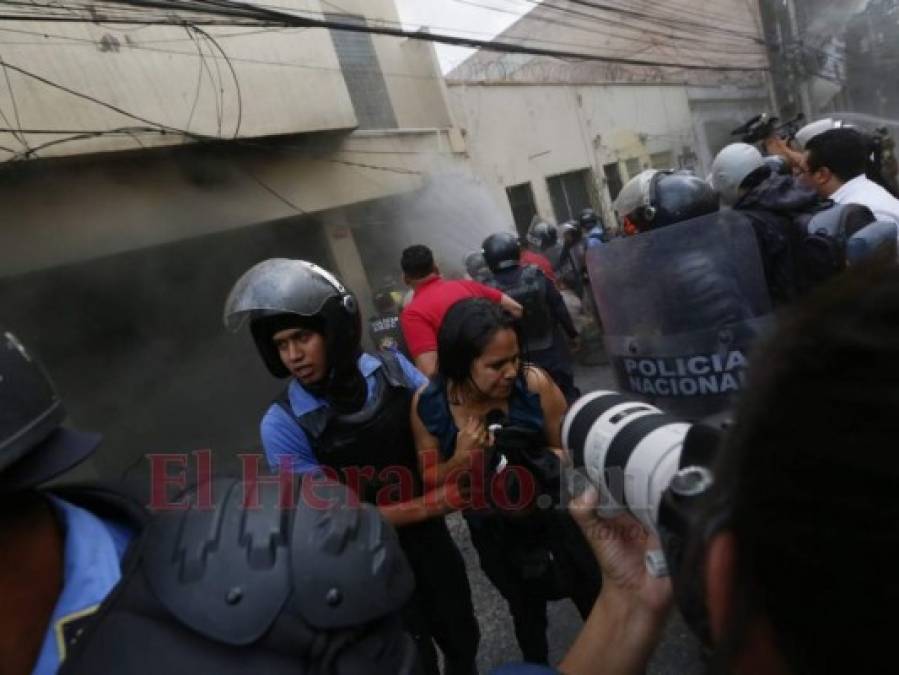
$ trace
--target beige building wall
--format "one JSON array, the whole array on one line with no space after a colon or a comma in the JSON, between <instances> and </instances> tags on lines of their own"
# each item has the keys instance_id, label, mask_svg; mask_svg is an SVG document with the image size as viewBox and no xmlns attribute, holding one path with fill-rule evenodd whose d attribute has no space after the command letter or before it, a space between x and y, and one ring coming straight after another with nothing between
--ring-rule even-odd
<instances>
[{"instance_id":1,"label":"beige building wall","mask_svg":"<svg viewBox=\"0 0 899 675\"><path fill-rule=\"evenodd\" d=\"M135 31L133 26L86 23L41 23L4 21L0 35L15 38L4 44L3 55L12 90L0 87L0 105L9 123L28 130L64 130L64 134L0 133L0 146L20 152L75 135L79 131L123 129L123 133L60 143L38 151L36 156L49 157L185 143L185 137L177 132L162 135L144 130L155 124L212 138L240 138L354 128L357 122L329 31L312 29L262 30L256 28L208 27L203 29L218 42L218 47L199 33L175 26L147 26ZM321 19L319 0L289 0L284 6ZM14 70L19 67L49 81L112 105L124 112L118 112ZM1 151L0 160L8 158L9 151Z\"/></svg>"},{"instance_id":2,"label":"beige building wall","mask_svg":"<svg viewBox=\"0 0 899 675\"><path fill-rule=\"evenodd\" d=\"M684 149L694 145L691 114L685 88L676 86L653 86L487 85L450 83L451 99L466 140L473 171L490 185L497 201L509 208L505 187L531 182L538 214L555 220L546 180L550 176L590 168L595 179L595 188L607 221L612 222L611 205L603 170L605 165L617 162L623 182L668 153L675 168L683 157Z\"/></svg>"},{"instance_id":3,"label":"beige building wall","mask_svg":"<svg viewBox=\"0 0 899 675\"><path fill-rule=\"evenodd\" d=\"M385 134L364 133L339 139L330 145L308 140L262 149L235 147L201 147L78 158L26 165L19 172L8 172L0 183L0 202L7 205L0 217L0 278L242 227L306 213L316 213L419 189L427 176L434 158L455 158L449 133L428 131Z\"/></svg>"},{"instance_id":4,"label":"beige building wall","mask_svg":"<svg viewBox=\"0 0 899 675\"><path fill-rule=\"evenodd\" d=\"M0 179L0 198L18 208L0 215L0 276L9 276L309 213L332 212L350 205L417 190L435 167L458 157L465 147L459 131L453 128L446 90L432 43L373 35L371 39L397 124L393 129L354 130L359 123L330 30L206 28L228 57L227 62L209 41L178 27L134 27L99 24L5 24L2 28L47 34L43 40L21 39L2 51L5 62L154 122L226 141L238 135L238 143L196 144L179 134L146 133L147 124L9 69L15 107L7 87L0 87L0 110L11 120L15 109L22 128L61 130L61 134L0 133L0 145L18 153L15 159L43 160L16 162ZM340 5L349 14L399 20L393 0L347 0ZM316 0L281 0L280 6L303 15L324 18L323 9L334 10ZM126 127L119 135L67 139L80 131L116 129ZM240 98L228 62L240 84ZM13 155L0 150L0 162Z\"/></svg>"},{"instance_id":5,"label":"beige building wall","mask_svg":"<svg viewBox=\"0 0 899 675\"><path fill-rule=\"evenodd\" d=\"M420 129L447 128L453 126L446 99L444 82L433 44L425 41L373 35L372 40L389 93L399 128ZM350 14L370 18L368 22L373 25L385 25L395 29L399 26L400 19L394 0L346 0L339 3L341 9ZM378 24L373 18L381 19L387 22Z\"/></svg>"}]
</instances>

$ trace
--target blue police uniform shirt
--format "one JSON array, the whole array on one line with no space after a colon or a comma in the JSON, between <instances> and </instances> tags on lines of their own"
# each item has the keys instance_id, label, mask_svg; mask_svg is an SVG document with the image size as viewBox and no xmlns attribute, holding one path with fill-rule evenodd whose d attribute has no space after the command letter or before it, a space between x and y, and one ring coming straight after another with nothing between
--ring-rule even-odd
<instances>
[{"instance_id":1,"label":"blue police uniform shirt","mask_svg":"<svg viewBox=\"0 0 899 675\"><path fill-rule=\"evenodd\" d=\"M319 465L312 447L305 433L291 416L280 405L272 404L264 415L261 424L261 438L267 461L273 471L279 470L282 456L289 458L292 472L302 474L317 470ZM317 397L305 390L297 379L293 378L288 387L288 399L294 415L298 417L328 405L324 399ZM376 373L379 368L383 367L381 361L369 354L363 353L360 357L357 365L367 384L366 406L371 405L376 389ZM393 352L399 362L409 387L416 390L427 384L428 379L410 363L401 353Z\"/></svg>"},{"instance_id":2,"label":"blue police uniform shirt","mask_svg":"<svg viewBox=\"0 0 899 675\"><path fill-rule=\"evenodd\" d=\"M100 518L88 511L51 495L50 499L64 533L64 570L63 587L54 609L32 675L50 675L56 672L65 658L67 647L82 629L81 622L88 619L121 579L121 560L133 536L132 531L121 525Z\"/></svg>"},{"instance_id":3,"label":"blue police uniform shirt","mask_svg":"<svg viewBox=\"0 0 899 675\"><path fill-rule=\"evenodd\" d=\"M585 245L587 249L589 249L603 246L605 242L602 240L605 235L604 229L598 225L592 228L587 234L585 240Z\"/></svg>"}]
</instances>

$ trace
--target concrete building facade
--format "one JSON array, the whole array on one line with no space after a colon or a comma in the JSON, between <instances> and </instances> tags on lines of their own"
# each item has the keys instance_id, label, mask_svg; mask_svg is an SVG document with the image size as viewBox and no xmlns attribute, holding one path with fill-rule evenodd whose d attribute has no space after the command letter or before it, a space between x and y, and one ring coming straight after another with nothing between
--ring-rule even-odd
<instances>
[{"instance_id":1,"label":"concrete building facade","mask_svg":"<svg viewBox=\"0 0 899 675\"><path fill-rule=\"evenodd\" d=\"M645 168L689 168L705 176L717 151L733 139L729 132L757 113L771 108L766 53L757 4L726 0L710 3L682 0L675 6L640 0L622 8L593 9L566 0L536 7L495 39L506 42L527 42L548 49L563 49L607 56L610 61L564 60L541 56L478 52L448 74L451 96L477 172L484 176L498 196L504 196L520 231L534 212L554 220L566 220L587 204L600 209L612 219L611 204L622 184ZM634 59L668 66L633 64ZM707 71L691 66L714 66Z\"/></svg>"}]
</instances>

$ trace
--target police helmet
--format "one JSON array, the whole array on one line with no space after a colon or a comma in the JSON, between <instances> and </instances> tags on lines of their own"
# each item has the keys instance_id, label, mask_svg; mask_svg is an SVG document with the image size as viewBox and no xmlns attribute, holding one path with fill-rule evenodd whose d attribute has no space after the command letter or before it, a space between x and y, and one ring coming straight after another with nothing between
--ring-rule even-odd
<instances>
[{"instance_id":1,"label":"police helmet","mask_svg":"<svg viewBox=\"0 0 899 675\"><path fill-rule=\"evenodd\" d=\"M536 221L530 228L527 237L528 242L532 245L538 247L543 250L550 248L556 244L558 240L558 229L553 225L545 221Z\"/></svg>"},{"instance_id":2,"label":"police helmet","mask_svg":"<svg viewBox=\"0 0 899 675\"><path fill-rule=\"evenodd\" d=\"M248 319L256 346L270 372L278 378L288 377L289 372L282 362L272 339L277 332L290 328L309 328L325 336L329 371L342 367L354 367L361 348L361 319L357 301L352 293L331 273L309 261L286 259L271 259L258 264L245 273L234 285L225 304L224 319L227 328L235 333Z\"/></svg>"},{"instance_id":3,"label":"police helmet","mask_svg":"<svg viewBox=\"0 0 899 675\"><path fill-rule=\"evenodd\" d=\"M760 151L753 146L745 143L735 143L727 146L716 156L712 166L712 186L719 194L723 203L731 207L738 202L748 188L756 185L772 173Z\"/></svg>"},{"instance_id":4,"label":"police helmet","mask_svg":"<svg viewBox=\"0 0 899 675\"><path fill-rule=\"evenodd\" d=\"M66 414L63 404L50 378L36 359L13 333L0 328L0 494L18 491L40 485L78 464L92 454L102 439L101 435L75 431L61 426Z\"/></svg>"},{"instance_id":5,"label":"police helmet","mask_svg":"<svg viewBox=\"0 0 899 675\"><path fill-rule=\"evenodd\" d=\"M490 272L488 268L482 250L469 252L464 258L463 263L467 273L473 280L482 281L490 277Z\"/></svg>"},{"instance_id":6,"label":"police helmet","mask_svg":"<svg viewBox=\"0 0 899 675\"><path fill-rule=\"evenodd\" d=\"M520 264L521 247L518 237L510 232L500 232L487 237L482 244L484 259L489 269L494 273L516 267Z\"/></svg>"},{"instance_id":7,"label":"police helmet","mask_svg":"<svg viewBox=\"0 0 899 675\"><path fill-rule=\"evenodd\" d=\"M831 118L825 118L808 124L803 127L796 133L795 138L796 143L801 150L805 150L809 142L817 136L827 131L839 128L852 127L844 121Z\"/></svg>"},{"instance_id":8,"label":"police helmet","mask_svg":"<svg viewBox=\"0 0 899 675\"><path fill-rule=\"evenodd\" d=\"M570 236L574 242L578 241L581 237L581 232L579 227L572 221L568 221L559 226L559 231L563 238L564 239Z\"/></svg>"},{"instance_id":9,"label":"police helmet","mask_svg":"<svg viewBox=\"0 0 899 675\"><path fill-rule=\"evenodd\" d=\"M599 218L593 208L584 208L579 215L579 223L580 227L586 230L592 229L594 227L599 223Z\"/></svg>"},{"instance_id":10,"label":"police helmet","mask_svg":"<svg viewBox=\"0 0 899 675\"><path fill-rule=\"evenodd\" d=\"M629 181L622 190L615 202L615 208L620 217L631 224L639 232L650 230L699 217L717 211L719 207L718 196L710 185L693 174L686 172L662 171L649 169Z\"/></svg>"}]
</instances>

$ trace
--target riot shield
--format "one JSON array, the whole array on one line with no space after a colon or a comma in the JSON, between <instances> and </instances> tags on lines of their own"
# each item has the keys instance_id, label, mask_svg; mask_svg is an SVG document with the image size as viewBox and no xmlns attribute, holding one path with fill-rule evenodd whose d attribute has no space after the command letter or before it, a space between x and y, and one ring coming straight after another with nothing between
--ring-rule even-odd
<instances>
[{"instance_id":1,"label":"riot shield","mask_svg":"<svg viewBox=\"0 0 899 675\"><path fill-rule=\"evenodd\" d=\"M739 212L727 210L612 242L587 252L587 264L591 287L605 331L605 345L620 388L679 416L695 420L719 413L731 405L734 394L743 388L748 351L755 339L771 325L771 305L755 235L750 221Z\"/></svg>"}]
</instances>

